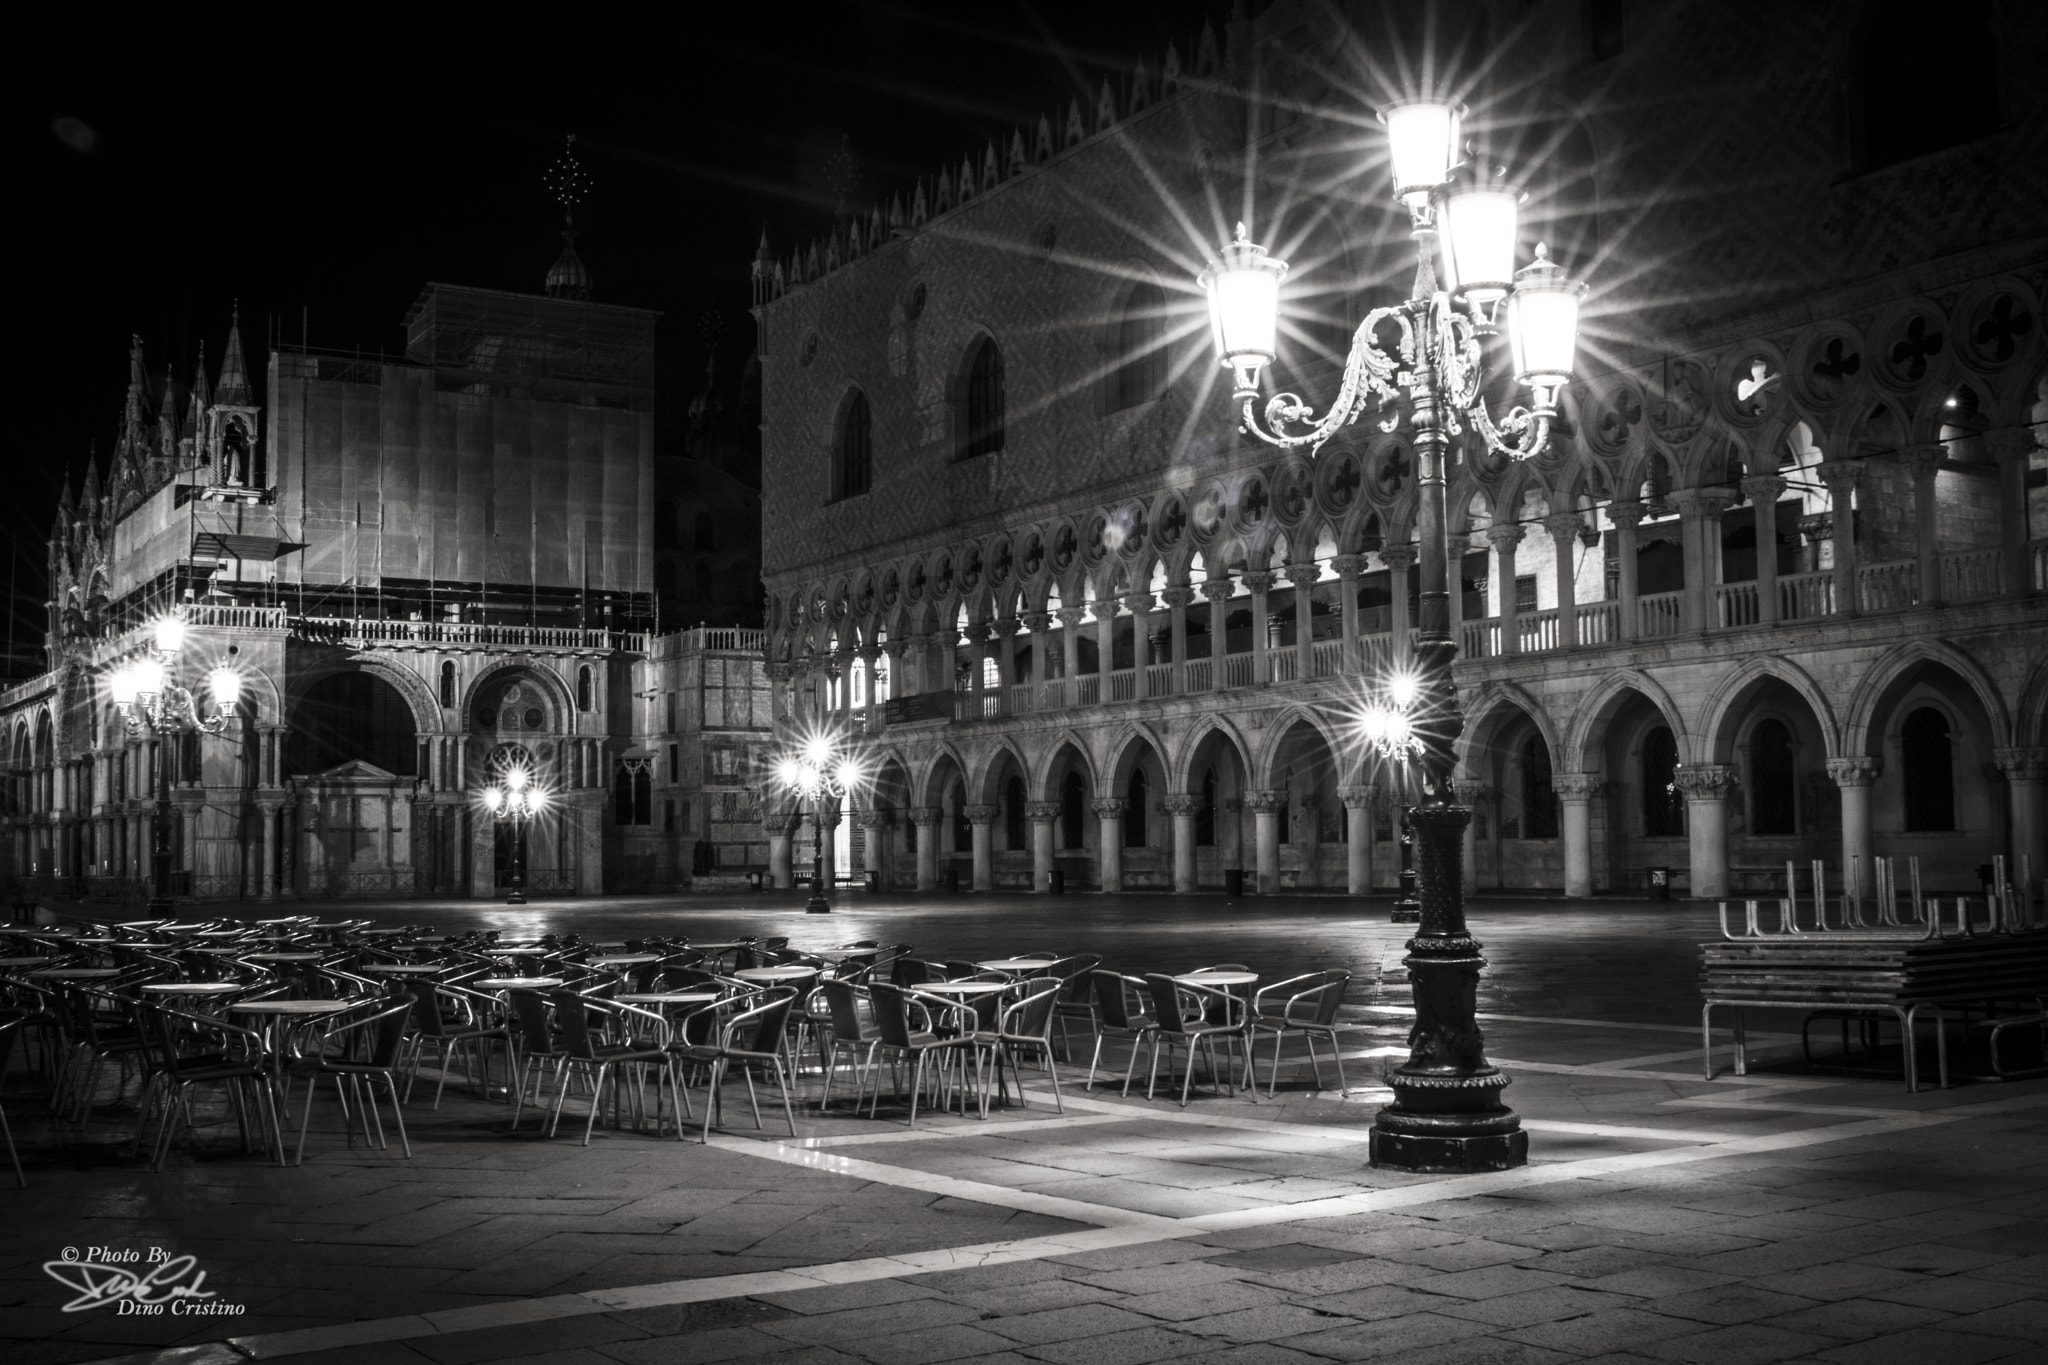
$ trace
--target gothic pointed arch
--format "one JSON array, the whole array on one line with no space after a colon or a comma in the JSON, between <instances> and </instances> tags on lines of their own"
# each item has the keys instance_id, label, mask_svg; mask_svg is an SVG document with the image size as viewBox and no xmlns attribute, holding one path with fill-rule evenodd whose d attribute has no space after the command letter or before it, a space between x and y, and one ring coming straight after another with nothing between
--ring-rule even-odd
<instances>
[{"instance_id":1,"label":"gothic pointed arch","mask_svg":"<svg viewBox=\"0 0 2048 1365\"><path fill-rule=\"evenodd\" d=\"M1601 771L1599 750L1604 742L1605 721L1632 695L1640 696L1660 713L1678 745L1678 762L1691 761L1692 743L1681 712L1669 693L1649 676L1636 669L1620 669L1606 675L1584 696L1566 729L1562 748L1553 752L1559 770Z\"/></svg>"},{"instance_id":2,"label":"gothic pointed arch","mask_svg":"<svg viewBox=\"0 0 2048 1365\"><path fill-rule=\"evenodd\" d=\"M1729 763L1746 703L1759 686L1773 679L1783 683L1805 701L1822 733L1826 759L1841 756L1841 730L1824 691L1812 677L1792 661L1774 656L1758 656L1749 658L1719 681L1700 706L1696 730L1706 751L1706 761Z\"/></svg>"},{"instance_id":3,"label":"gothic pointed arch","mask_svg":"<svg viewBox=\"0 0 2048 1365\"><path fill-rule=\"evenodd\" d=\"M1956 675L1976 698L1989 725L1992 747L2009 747L2012 728L2010 713L1995 682L1980 663L1960 649L1943 641L1921 638L1898 643L1871 663L1865 670L1848 705L1842 729L1841 753L1863 757L1873 753L1872 722L1887 694L1908 682L1911 674L1925 665L1938 665Z\"/></svg>"}]
</instances>

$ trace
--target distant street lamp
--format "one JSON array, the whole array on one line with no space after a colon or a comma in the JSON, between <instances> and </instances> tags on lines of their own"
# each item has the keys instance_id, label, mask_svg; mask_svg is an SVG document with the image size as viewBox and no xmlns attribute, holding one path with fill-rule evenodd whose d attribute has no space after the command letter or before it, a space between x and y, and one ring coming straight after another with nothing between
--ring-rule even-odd
<instances>
[{"instance_id":1,"label":"distant street lamp","mask_svg":"<svg viewBox=\"0 0 2048 1365\"><path fill-rule=\"evenodd\" d=\"M212 713L202 713L191 691L175 683L172 672L185 641L186 624L176 613L160 617L152 626L150 650L146 655L124 661L108 676L110 694L131 735L154 734L160 739L156 758L152 826L152 895L147 908L151 915L169 915L171 908L171 811L169 780L171 757L166 739L185 733L222 733L232 724L242 685L241 673L223 663L208 673L208 689L213 699Z\"/></svg>"},{"instance_id":2,"label":"distant street lamp","mask_svg":"<svg viewBox=\"0 0 2048 1365\"><path fill-rule=\"evenodd\" d=\"M481 797L495 819L509 821L513 829L513 850L508 876L509 890L506 903L512 905L527 904L523 891L527 860L527 823L545 808L547 801L546 793L533 783L531 772L524 765L512 765L504 770L498 782L486 787Z\"/></svg>"},{"instance_id":3,"label":"distant street lamp","mask_svg":"<svg viewBox=\"0 0 2048 1365\"><path fill-rule=\"evenodd\" d=\"M1503 1169L1526 1162L1527 1137L1499 1096L1509 1079L1487 1062L1474 1010L1482 958L1466 927L1462 903L1462 837L1472 813L1452 803L1455 743L1463 725L1450 669L1457 651L1449 629L1445 459L1450 440L1469 426L1491 451L1519 460L1546 449L1559 391L1573 372L1581 285L1567 280L1539 243L1531 266L1513 270L1519 192L1493 170L1458 162L1463 107L1449 101L1424 99L1390 103L1378 112L1388 131L1396 196L1409 210L1418 266L1407 302L1370 311L1354 335L1337 399L1321 419L1294 393L1277 393L1259 415L1260 375L1277 354L1279 287L1289 268L1250 241L1243 227L1202 274L1219 362L1230 372L1245 431L1276 447L1314 449L1371 409L1395 408L1378 426L1393 432L1405 418L1416 455L1420 581L1415 704L1406 714L1426 800L1409 814L1417 840L1422 920L1407 957L1416 1011L1409 1059L1386 1076L1396 1098L1375 1119L1370 1152L1374 1164L1420 1171ZM1514 378L1529 389L1530 401L1495 422L1481 394L1488 369L1482 345L1505 324Z\"/></svg>"},{"instance_id":4,"label":"distant street lamp","mask_svg":"<svg viewBox=\"0 0 2048 1365\"><path fill-rule=\"evenodd\" d=\"M830 913L831 906L824 893L825 873L822 840L824 802L829 797L835 803L860 786L864 776L858 758L850 752L845 735L832 731L812 735L778 762L775 775L788 792L811 803L814 843L811 893L805 908L808 914Z\"/></svg>"}]
</instances>

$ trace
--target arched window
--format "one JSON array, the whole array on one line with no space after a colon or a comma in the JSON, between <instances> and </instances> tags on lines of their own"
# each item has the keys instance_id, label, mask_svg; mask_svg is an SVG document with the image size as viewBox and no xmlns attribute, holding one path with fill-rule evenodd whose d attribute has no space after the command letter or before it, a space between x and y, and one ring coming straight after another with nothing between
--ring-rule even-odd
<instances>
[{"instance_id":1,"label":"arched window","mask_svg":"<svg viewBox=\"0 0 2048 1365\"><path fill-rule=\"evenodd\" d=\"M838 433L833 496L838 499L866 494L871 486L872 450L871 412L864 393L856 391L848 404Z\"/></svg>"},{"instance_id":2,"label":"arched window","mask_svg":"<svg viewBox=\"0 0 2048 1365\"><path fill-rule=\"evenodd\" d=\"M1011 851L1029 850L1029 832L1027 827L1026 790L1022 778L1013 774L1005 784L1004 811L1006 846Z\"/></svg>"},{"instance_id":3,"label":"arched window","mask_svg":"<svg viewBox=\"0 0 2048 1365\"><path fill-rule=\"evenodd\" d=\"M953 852L972 851L972 824L967 814L964 784L957 781L953 784L951 795L953 838Z\"/></svg>"},{"instance_id":4,"label":"arched window","mask_svg":"<svg viewBox=\"0 0 2048 1365\"><path fill-rule=\"evenodd\" d=\"M577 685L577 706L579 711L587 712L592 709L594 701L594 681L592 669L588 665L579 667Z\"/></svg>"},{"instance_id":5,"label":"arched window","mask_svg":"<svg viewBox=\"0 0 2048 1365\"><path fill-rule=\"evenodd\" d=\"M1061 786L1061 817L1062 847L1072 849L1083 847L1084 838L1084 812L1083 781L1079 772L1069 771L1063 779Z\"/></svg>"},{"instance_id":6,"label":"arched window","mask_svg":"<svg viewBox=\"0 0 2048 1365\"><path fill-rule=\"evenodd\" d=\"M1165 300L1161 289L1150 283L1141 283L1131 291L1119 320L1116 342L1118 367L1114 374L1110 396L1110 411L1120 411L1157 399L1164 387L1166 374L1165 351L1162 343Z\"/></svg>"},{"instance_id":7,"label":"arched window","mask_svg":"<svg viewBox=\"0 0 2048 1365\"><path fill-rule=\"evenodd\" d=\"M1792 835L1797 833L1796 790L1793 741L1789 728L1781 721L1766 718L1752 731L1749 776L1750 804L1750 833L1754 835Z\"/></svg>"},{"instance_id":8,"label":"arched window","mask_svg":"<svg viewBox=\"0 0 2048 1365\"><path fill-rule=\"evenodd\" d=\"M1216 771L1213 766L1206 770L1202 782L1199 805L1196 814L1195 843L1198 847L1212 847L1216 845L1216 816L1218 781Z\"/></svg>"},{"instance_id":9,"label":"arched window","mask_svg":"<svg viewBox=\"0 0 2048 1365\"><path fill-rule=\"evenodd\" d=\"M992 338L983 337L976 345L968 365L961 458L968 459L1002 450L1005 442L1005 392L1004 365L1000 350Z\"/></svg>"},{"instance_id":10,"label":"arched window","mask_svg":"<svg viewBox=\"0 0 2048 1365\"><path fill-rule=\"evenodd\" d=\"M1672 732L1666 727L1659 726L1651 730L1644 738L1641 763L1642 768L1644 832L1646 837L1675 837L1686 833L1684 797L1676 785L1677 747Z\"/></svg>"},{"instance_id":11,"label":"arched window","mask_svg":"<svg viewBox=\"0 0 2048 1365\"><path fill-rule=\"evenodd\" d=\"M645 759L621 760L614 773L614 820L619 825L651 825L651 762Z\"/></svg>"},{"instance_id":12,"label":"arched window","mask_svg":"<svg viewBox=\"0 0 2048 1365\"><path fill-rule=\"evenodd\" d=\"M1547 746L1540 734L1531 734L1523 744L1521 755L1522 797L1525 838L1558 838L1558 802L1552 786L1552 771Z\"/></svg>"},{"instance_id":13,"label":"arched window","mask_svg":"<svg viewBox=\"0 0 2048 1365\"><path fill-rule=\"evenodd\" d=\"M1147 842L1148 786L1143 768L1133 771L1127 787L1127 802L1123 820L1123 841L1125 847L1145 847Z\"/></svg>"},{"instance_id":14,"label":"arched window","mask_svg":"<svg viewBox=\"0 0 2048 1365\"><path fill-rule=\"evenodd\" d=\"M1905 803L1905 828L1909 831L1950 831L1955 829L1953 747L1946 717L1932 708L1922 707L1909 714L1901 730L1901 750Z\"/></svg>"},{"instance_id":15,"label":"arched window","mask_svg":"<svg viewBox=\"0 0 2048 1365\"><path fill-rule=\"evenodd\" d=\"M451 661L444 661L440 667L439 678L439 703L444 708L453 708L456 704L456 665Z\"/></svg>"}]
</instances>

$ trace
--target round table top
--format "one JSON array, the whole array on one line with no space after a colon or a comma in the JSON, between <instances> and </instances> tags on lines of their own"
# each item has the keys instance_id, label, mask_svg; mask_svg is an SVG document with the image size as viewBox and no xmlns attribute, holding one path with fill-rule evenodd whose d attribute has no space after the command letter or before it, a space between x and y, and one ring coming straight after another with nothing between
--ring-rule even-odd
<instances>
[{"instance_id":1,"label":"round table top","mask_svg":"<svg viewBox=\"0 0 2048 1365\"><path fill-rule=\"evenodd\" d=\"M701 991L677 991L673 992L661 992L622 994L615 997L618 1002L637 1004L713 1003L718 999L717 993Z\"/></svg>"},{"instance_id":2,"label":"round table top","mask_svg":"<svg viewBox=\"0 0 2048 1365\"><path fill-rule=\"evenodd\" d=\"M478 950L482 955L495 957L508 956L546 955L557 950L537 946L529 947L509 947L487 946Z\"/></svg>"},{"instance_id":3,"label":"round table top","mask_svg":"<svg viewBox=\"0 0 2048 1365\"><path fill-rule=\"evenodd\" d=\"M163 923L157 926L162 932L191 932L204 930L207 922L193 922L191 923Z\"/></svg>"},{"instance_id":4,"label":"round table top","mask_svg":"<svg viewBox=\"0 0 2048 1365\"><path fill-rule=\"evenodd\" d=\"M31 978L60 979L103 979L121 975L124 969L109 967L57 967L31 971L24 975Z\"/></svg>"},{"instance_id":5,"label":"round table top","mask_svg":"<svg viewBox=\"0 0 2048 1365\"><path fill-rule=\"evenodd\" d=\"M977 966L983 969L1010 972L1021 972L1050 965L1056 959L1048 958L1012 958L977 962Z\"/></svg>"},{"instance_id":6,"label":"round table top","mask_svg":"<svg viewBox=\"0 0 2048 1365\"><path fill-rule=\"evenodd\" d=\"M512 990L521 989L534 990L558 988L567 984L564 979L553 977L532 977L528 978L493 978L481 979L471 983L476 988L488 990Z\"/></svg>"},{"instance_id":7,"label":"round table top","mask_svg":"<svg viewBox=\"0 0 2048 1365\"><path fill-rule=\"evenodd\" d=\"M232 993L247 989L243 984L234 982L184 982L162 983L146 983L140 988L144 992L169 995L218 995Z\"/></svg>"},{"instance_id":8,"label":"round table top","mask_svg":"<svg viewBox=\"0 0 2048 1365\"><path fill-rule=\"evenodd\" d=\"M911 989L919 992L943 995L964 995L981 994L1004 991L1009 988L1009 983L965 980L933 983Z\"/></svg>"},{"instance_id":9,"label":"round table top","mask_svg":"<svg viewBox=\"0 0 2048 1365\"><path fill-rule=\"evenodd\" d=\"M780 982L808 978L818 974L818 968L798 965L776 966L742 969L732 973L736 978L751 981Z\"/></svg>"},{"instance_id":10,"label":"round table top","mask_svg":"<svg viewBox=\"0 0 2048 1365\"><path fill-rule=\"evenodd\" d=\"M309 1000L270 999L240 1002L229 1006L229 1012L236 1013L291 1015L318 1015L345 1011L365 1002L357 1000Z\"/></svg>"},{"instance_id":11,"label":"round table top","mask_svg":"<svg viewBox=\"0 0 2048 1365\"><path fill-rule=\"evenodd\" d=\"M291 916L287 917L274 917L262 919L252 922L259 925L269 926L295 924L303 922L306 917L300 916Z\"/></svg>"},{"instance_id":12,"label":"round table top","mask_svg":"<svg viewBox=\"0 0 2048 1365\"><path fill-rule=\"evenodd\" d=\"M386 937L414 933L413 929L401 927L378 927L355 930L360 935L366 937ZM343 924L333 926L321 926L330 928L349 927Z\"/></svg>"},{"instance_id":13,"label":"round table top","mask_svg":"<svg viewBox=\"0 0 2048 1365\"><path fill-rule=\"evenodd\" d=\"M303 962L320 960L325 954L308 951L270 951L247 954L248 960L262 962Z\"/></svg>"},{"instance_id":14,"label":"round table top","mask_svg":"<svg viewBox=\"0 0 2048 1365\"><path fill-rule=\"evenodd\" d=\"M193 936L203 938L237 938L246 936L247 931L239 929L202 929L196 931Z\"/></svg>"},{"instance_id":15,"label":"round table top","mask_svg":"<svg viewBox=\"0 0 2048 1365\"><path fill-rule=\"evenodd\" d=\"M712 943L689 943L687 947L704 952L715 952L726 951L744 947L753 947L758 946L757 942L716 942Z\"/></svg>"},{"instance_id":16,"label":"round table top","mask_svg":"<svg viewBox=\"0 0 2048 1365\"><path fill-rule=\"evenodd\" d=\"M180 944L165 942L120 940L114 944L125 948L149 951L171 951L180 948Z\"/></svg>"},{"instance_id":17,"label":"round table top","mask_svg":"<svg viewBox=\"0 0 2048 1365\"><path fill-rule=\"evenodd\" d=\"M661 960L658 954L640 953L595 957L589 960L588 965L594 967L621 968L655 962Z\"/></svg>"},{"instance_id":18,"label":"round table top","mask_svg":"<svg viewBox=\"0 0 2048 1365\"><path fill-rule=\"evenodd\" d=\"M363 965L355 969L364 973L388 975L419 975L436 974L448 970L444 964L397 964L381 963Z\"/></svg>"},{"instance_id":19,"label":"round table top","mask_svg":"<svg viewBox=\"0 0 2048 1365\"><path fill-rule=\"evenodd\" d=\"M1246 971L1200 971L1179 975L1173 978L1177 981L1208 986L1225 986L1256 983L1260 978L1258 973Z\"/></svg>"}]
</instances>

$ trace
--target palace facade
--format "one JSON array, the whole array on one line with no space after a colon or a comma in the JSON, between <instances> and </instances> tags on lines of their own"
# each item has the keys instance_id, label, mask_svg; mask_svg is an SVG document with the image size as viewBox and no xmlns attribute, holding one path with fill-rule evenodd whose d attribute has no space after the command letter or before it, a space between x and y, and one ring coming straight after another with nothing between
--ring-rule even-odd
<instances>
[{"instance_id":1,"label":"palace facade","mask_svg":"<svg viewBox=\"0 0 2048 1365\"><path fill-rule=\"evenodd\" d=\"M1787 862L1870 883L1873 858L1916 859L1925 888L1976 892L1983 864L2048 874L2048 97L2029 75L2048 60L2048 15L2021 3L1957 4L1932 17L1894 5L1570 3L1329 6L1282 0L950 164L803 249L754 263L763 401L764 570L770 675L781 733L837 722L861 734L875 782L843 805L840 839L890 887L995 887L1222 888L1235 870L1258 889L1391 887L1407 773L1366 757L1354 729L1359 700L1409 657L1416 588L1414 463L1401 432L1364 419L1316 452L1282 454L1239 433L1193 277L1238 221L1294 267L1283 289L1283 344L1267 385L1328 403L1358 319L1406 296L1415 259L1372 111L1430 73L1468 103L1477 153L1528 187L1520 261L1538 242L1590 287L1576 373L1550 451L1525 464L1492 458L1468 437L1450 471L1462 796L1474 809L1466 871L1477 888L1639 891L1656 867L1702 898L1783 888ZM791 823L766 822L777 880L790 875Z\"/></svg>"}]
</instances>

